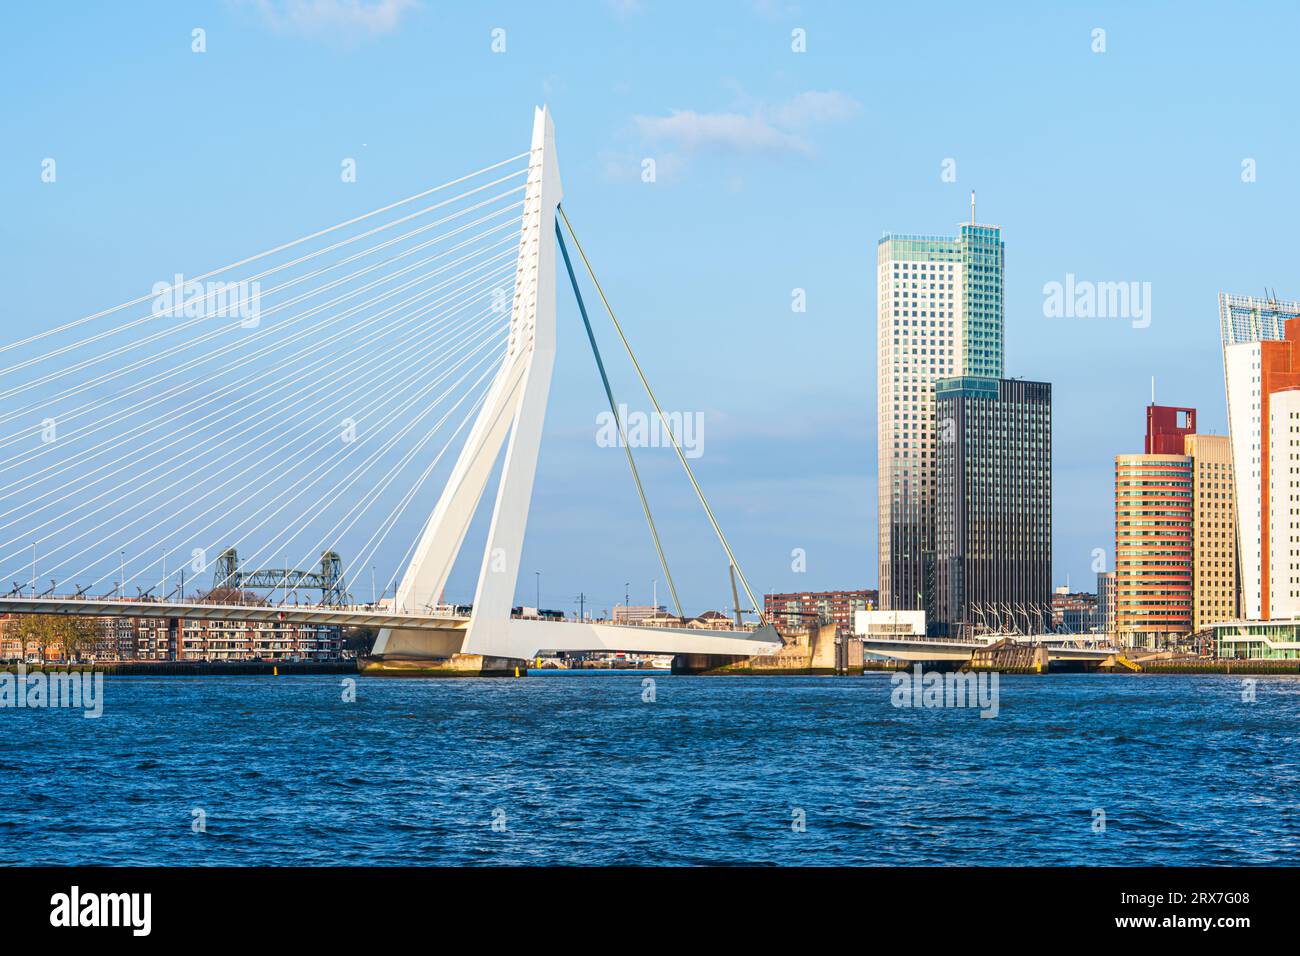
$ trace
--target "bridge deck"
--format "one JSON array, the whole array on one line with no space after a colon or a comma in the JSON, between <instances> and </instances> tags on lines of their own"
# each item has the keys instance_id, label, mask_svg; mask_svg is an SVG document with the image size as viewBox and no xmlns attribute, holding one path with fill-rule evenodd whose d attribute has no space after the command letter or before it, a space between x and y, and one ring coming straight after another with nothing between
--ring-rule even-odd
<instances>
[{"instance_id":1,"label":"bridge deck","mask_svg":"<svg viewBox=\"0 0 1300 956\"><path fill-rule=\"evenodd\" d=\"M449 615L418 615L351 608L334 608L318 606L278 606L184 603L179 602L114 600L91 598L76 599L67 597L29 598L0 597L0 612L101 617L133 617L163 619L221 620L259 622L283 622L309 625L441 630L466 627L469 617Z\"/></svg>"},{"instance_id":2,"label":"bridge deck","mask_svg":"<svg viewBox=\"0 0 1300 956\"><path fill-rule=\"evenodd\" d=\"M976 652L993 642L987 639L951 639L919 637L898 638L886 637L868 637L862 639L863 647L867 653L909 662L958 662L970 660ZM1120 652L1119 648L1111 645L1082 643L1070 635L1045 634L1012 636L1013 642L1027 646L1045 646L1050 660L1073 661L1102 661Z\"/></svg>"},{"instance_id":3,"label":"bridge deck","mask_svg":"<svg viewBox=\"0 0 1300 956\"><path fill-rule=\"evenodd\" d=\"M467 631L470 617L451 615L415 615L350 608L211 604L68 598L22 598L0 597L0 613L11 613L257 622L281 622L325 626L352 626L428 632ZM605 622L542 621L514 619L506 622L502 655L529 658L539 651L617 651L676 654L690 653L744 656L771 654L781 647L781 640L770 626L754 632L618 625Z\"/></svg>"}]
</instances>

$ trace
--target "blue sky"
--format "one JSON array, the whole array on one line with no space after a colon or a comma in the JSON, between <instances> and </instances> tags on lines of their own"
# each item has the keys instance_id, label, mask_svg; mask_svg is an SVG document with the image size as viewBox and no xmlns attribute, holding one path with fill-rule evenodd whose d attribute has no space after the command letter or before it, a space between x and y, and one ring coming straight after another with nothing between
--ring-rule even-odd
<instances>
[{"instance_id":1,"label":"blue sky","mask_svg":"<svg viewBox=\"0 0 1300 956\"><path fill-rule=\"evenodd\" d=\"M345 218L526 149L534 104L552 106L567 208L667 408L705 414L704 452L695 467L756 591L875 586L875 242L884 231L950 234L968 214L969 190L977 190L980 221L1001 224L1006 243L1007 373L1054 383L1055 581L1091 588L1092 549L1112 547L1111 458L1139 448L1152 375L1161 402L1198 407L1203 430L1226 431L1216 307L1218 290L1300 296L1293 276L1299 146L1294 101L1295 6L1167 3L950 4L578 2L574 3L233 2L17 5L5 12L0 77L10 94L0 127L7 303L0 315L0 340L9 341L145 292L158 277L201 270ZM569 607L580 590L598 610L623 598L646 601L659 573L621 454L592 440L603 399L571 298L561 286L561 344L518 595L530 603L539 569L543 605ZM728 604L725 564L671 459L649 452L644 470L688 611ZM1121 320L1044 318L1042 286L1069 273L1088 280L1151 282L1152 324L1140 330ZM622 365L614 384L633 409L646 407ZM358 182L340 183L340 158L357 158ZM40 182L42 158L58 159L58 184ZM206 30L207 53L190 52L192 28ZM791 312L792 289L806 289L807 312ZM657 181L640 180L643 159L656 159ZM806 30L807 52L791 51L793 29ZM493 29L505 29L506 52L491 52ZM807 572L791 570L794 548L807 552ZM1242 182L1242 160L1254 159L1257 181ZM1105 29L1105 53L1093 52L1093 29ZM956 160L956 183L940 178L947 158Z\"/></svg>"}]
</instances>

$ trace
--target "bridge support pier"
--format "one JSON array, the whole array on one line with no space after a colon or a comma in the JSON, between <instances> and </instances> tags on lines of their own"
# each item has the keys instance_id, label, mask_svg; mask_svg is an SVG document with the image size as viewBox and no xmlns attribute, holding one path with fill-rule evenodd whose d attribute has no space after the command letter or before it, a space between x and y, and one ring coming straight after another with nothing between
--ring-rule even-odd
<instances>
[{"instance_id":1,"label":"bridge support pier","mask_svg":"<svg viewBox=\"0 0 1300 956\"><path fill-rule=\"evenodd\" d=\"M498 657L487 655L457 653L445 658L427 658L419 659L365 658L358 662L359 673L369 676L410 677L521 677L528 674L528 661L522 659Z\"/></svg>"},{"instance_id":2,"label":"bridge support pier","mask_svg":"<svg viewBox=\"0 0 1300 956\"><path fill-rule=\"evenodd\" d=\"M742 656L708 654L678 654L673 657L670 673L683 675L717 673L723 672L728 668L738 663L750 659Z\"/></svg>"},{"instance_id":3,"label":"bridge support pier","mask_svg":"<svg viewBox=\"0 0 1300 956\"><path fill-rule=\"evenodd\" d=\"M513 657L463 652L467 631L460 626L434 630L388 629L382 630L370 655L357 661L360 673L373 676L447 676L451 677L522 676L527 674L527 660Z\"/></svg>"},{"instance_id":4,"label":"bridge support pier","mask_svg":"<svg viewBox=\"0 0 1300 956\"><path fill-rule=\"evenodd\" d=\"M689 653L675 655L671 672L679 674L823 675L846 674L861 674L865 668L861 643L856 641L843 642L838 638L835 624L826 624L816 628L806 635L792 636L779 647L771 647L763 654L739 656L733 655Z\"/></svg>"}]
</instances>

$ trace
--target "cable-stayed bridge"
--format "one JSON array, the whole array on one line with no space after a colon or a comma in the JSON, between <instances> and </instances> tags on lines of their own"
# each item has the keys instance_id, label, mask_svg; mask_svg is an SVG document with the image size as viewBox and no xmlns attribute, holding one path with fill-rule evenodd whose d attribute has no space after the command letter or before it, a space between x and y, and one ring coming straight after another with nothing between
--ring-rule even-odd
<instances>
[{"instance_id":1,"label":"cable-stayed bridge","mask_svg":"<svg viewBox=\"0 0 1300 956\"><path fill-rule=\"evenodd\" d=\"M446 660L459 656L526 660L541 651L613 650L746 656L774 651L781 641L768 623L565 214L551 116L538 108L529 150L396 202L193 278L158 283L151 293L0 347L0 569L15 586L0 602L0 612L316 623L380 628L373 655L380 661ZM511 615L556 349L556 300L561 262L577 301L658 559L682 626L650 627L515 619ZM742 588L760 628L725 631L689 629L580 289L575 262L585 269L669 438L720 549L737 610ZM237 549L249 566L301 567L326 555L335 596L372 577L370 606L288 604L288 582L306 579L288 569L272 573L286 588L279 603L186 596L196 578ZM470 613L458 613L442 597L494 474L498 475ZM410 542L379 593L374 568L394 540ZM238 582L232 565L222 580Z\"/></svg>"}]
</instances>

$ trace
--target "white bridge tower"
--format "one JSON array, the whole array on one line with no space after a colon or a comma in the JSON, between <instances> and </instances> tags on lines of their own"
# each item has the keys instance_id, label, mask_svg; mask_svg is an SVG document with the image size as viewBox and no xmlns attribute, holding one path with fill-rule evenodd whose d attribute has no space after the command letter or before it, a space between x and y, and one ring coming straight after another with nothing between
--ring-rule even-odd
<instances>
[{"instance_id":1,"label":"white bridge tower","mask_svg":"<svg viewBox=\"0 0 1300 956\"><path fill-rule=\"evenodd\" d=\"M770 625L752 633L510 619L556 349L556 211L562 196L551 115L545 106L535 111L508 342L506 354L396 592L394 611L412 614L430 613L439 600L504 444L504 459L470 619L449 619L447 630L382 629L372 654L379 658L447 658L459 654L527 660L541 650L621 650L660 653L763 654L780 647L780 640Z\"/></svg>"}]
</instances>

